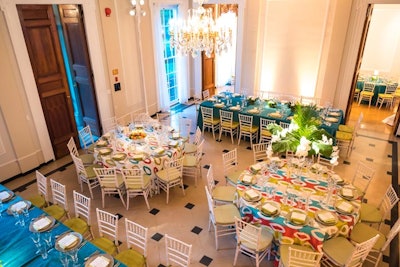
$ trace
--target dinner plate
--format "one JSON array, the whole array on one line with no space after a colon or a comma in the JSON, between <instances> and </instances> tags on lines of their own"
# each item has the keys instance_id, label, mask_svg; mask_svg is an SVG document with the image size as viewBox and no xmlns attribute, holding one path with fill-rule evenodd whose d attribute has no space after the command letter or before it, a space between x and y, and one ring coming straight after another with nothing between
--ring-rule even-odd
<instances>
[{"instance_id":1,"label":"dinner plate","mask_svg":"<svg viewBox=\"0 0 400 267\"><path fill-rule=\"evenodd\" d=\"M277 112L272 112L274 113L269 113L268 116L271 117L276 118L280 118L283 116L281 114Z\"/></svg>"},{"instance_id":2,"label":"dinner plate","mask_svg":"<svg viewBox=\"0 0 400 267\"><path fill-rule=\"evenodd\" d=\"M5 203L12 199L14 196L14 192L8 190L4 190L0 192L0 198L3 204L4 203Z\"/></svg>"},{"instance_id":3,"label":"dinner plate","mask_svg":"<svg viewBox=\"0 0 400 267\"><path fill-rule=\"evenodd\" d=\"M247 111L247 113L254 114L258 114L261 112L257 109L251 109Z\"/></svg>"},{"instance_id":4,"label":"dinner plate","mask_svg":"<svg viewBox=\"0 0 400 267\"><path fill-rule=\"evenodd\" d=\"M330 116L337 117L338 117L342 114L339 112L329 112L328 115Z\"/></svg>"},{"instance_id":5,"label":"dinner plate","mask_svg":"<svg viewBox=\"0 0 400 267\"><path fill-rule=\"evenodd\" d=\"M348 215L352 214L354 210L354 206L349 202L345 200L340 200L335 203L334 207L337 212L341 214Z\"/></svg>"},{"instance_id":6,"label":"dinner plate","mask_svg":"<svg viewBox=\"0 0 400 267\"><path fill-rule=\"evenodd\" d=\"M338 122L338 119L333 117L328 117L324 119L326 120L324 121L333 122Z\"/></svg>"},{"instance_id":7,"label":"dinner plate","mask_svg":"<svg viewBox=\"0 0 400 267\"><path fill-rule=\"evenodd\" d=\"M228 109L236 111L240 110L240 106L233 106Z\"/></svg>"},{"instance_id":8,"label":"dinner plate","mask_svg":"<svg viewBox=\"0 0 400 267\"><path fill-rule=\"evenodd\" d=\"M255 177L253 175L249 174L243 174L240 178L241 183L246 184L244 185L248 185L255 184Z\"/></svg>"},{"instance_id":9,"label":"dinner plate","mask_svg":"<svg viewBox=\"0 0 400 267\"><path fill-rule=\"evenodd\" d=\"M66 232L58 237L55 242L55 249L61 252L65 252L73 250L77 248L78 248L82 241L82 236L80 233L74 232ZM66 245L61 245L63 243Z\"/></svg>"},{"instance_id":10,"label":"dinner plate","mask_svg":"<svg viewBox=\"0 0 400 267\"><path fill-rule=\"evenodd\" d=\"M244 192L243 197L246 201L251 202L255 202L259 201L262 197L261 193L253 189L249 189ZM253 198L251 198L246 194L253 192L258 195L257 196Z\"/></svg>"},{"instance_id":11,"label":"dinner plate","mask_svg":"<svg viewBox=\"0 0 400 267\"><path fill-rule=\"evenodd\" d=\"M104 147L108 146L108 141L104 140L98 140L96 143L96 147Z\"/></svg>"},{"instance_id":12,"label":"dinner plate","mask_svg":"<svg viewBox=\"0 0 400 267\"><path fill-rule=\"evenodd\" d=\"M104 267L109 267L113 266L114 262L114 260L112 256L108 254L98 254L92 256L87 259L84 266L87 267L95 267L99 266Z\"/></svg>"},{"instance_id":13,"label":"dinner plate","mask_svg":"<svg viewBox=\"0 0 400 267\"><path fill-rule=\"evenodd\" d=\"M22 213L23 208L25 208L29 209L31 206L31 202L29 201L23 200L18 202L17 202L9 206L7 210L7 214L12 215L12 212L14 209L17 210L18 213Z\"/></svg>"},{"instance_id":14,"label":"dinner plate","mask_svg":"<svg viewBox=\"0 0 400 267\"><path fill-rule=\"evenodd\" d=\"M29 230L32 232L44 232L49 230L53 227L55 223L55 219L51 216L41 216L36 218L30 223Z\"/></svg>"},{"instance_id":15,"label":"dinner plate","mask_svg":"<svg viewBox=\"0 0 400 267\"><path fill-rule=\"evenodd\" d=\"M221 108L225 106L225 104L223 103L217 103L213 105L215 106L213 107Z\"/></svg>"},{"instance_id":16,"label":"dinner plate","mask_svg":"<svg viewBox=\"0 0 400 267\"><path fill-rule=\"evenodd\" d=\"M123 160L128 156L124 153L116 153L112 155L112 159L116 161L121 161Z\"/></svg>"},{"instance_id":17,"label":"dinner plate","mask_svg":"<svg viewBox=\"0 0 400 267\"><path fill-rule=\"evenodd\" d=\"M358 198L358 193L357 189L349 187L343 187L338 191L338 195L344 199L349 200L354 200ZM349 195L350 194L352 195Z\"/></svg>"},{"instance_id":18,"label":"dinner plate","mask_svg":"<svg viewBox=\"0 0 400 267\"><path fill-rule=\"evenodd\" d=\"M108 155L112 153L113 151L113 149L111 148L102 148L98 150L99 154L102 155Z\"/></svg>"},{"instance_id":19,"label":"dinner plate","mask_svg":"<svg viewBox=\"0 0 400 267\"><path fill-rule=\"evenodd\" d=\"M315 212L315 220L319 223L326 226L331 226L335 225L338 221L338 216L333 212L328 211L324 210L319 210ZM326 220L330 219L329 220L329 221Z\"/></svg>"},{"instance_id":20,"label":"dinner plate","mask_svg":"<svg viewBox=\"0 0 400 267\"><path fill-rule=\"evenodd\" d=\"M289 212L288 213L286 217L286 222L296 226L303 226L308 224L309 218L306 212L302 210L296 209L293 210ZM296 219L296 216L300 217L299 218L299 220ZM300 218L304 218L304 220L300 220Z\"/></svg>"},{"instance_id":21,"label":"dinner plate","mask_svg":"<svg viewBox=\"0 0 400 267\"><path fill-rule=\"evenodd\" d=\"M265 201L260 208L260 211L263 216L270 217L275 217L279 215L280 213L280 204L276 202L272 201ZM276 208L276 211L272 213L267 212L262 208L264 207L269 208L267 207L271 207L268 205L270 205Z\"/></svg>"}]
</instances>

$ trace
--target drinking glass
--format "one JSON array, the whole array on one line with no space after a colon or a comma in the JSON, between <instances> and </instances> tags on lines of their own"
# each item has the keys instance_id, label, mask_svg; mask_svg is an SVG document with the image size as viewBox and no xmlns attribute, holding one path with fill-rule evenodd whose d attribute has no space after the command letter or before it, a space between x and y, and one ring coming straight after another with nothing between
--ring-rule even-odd
<instances>
[{"instance_id":1,"label":"drinking glass","mask_svg":"<svg viewBox=\"0 0 400 267\"><path fill-rule=\"evenodd\" d=\"M69 257L66 253L60 252L59 253L59 258L61 262L63 267L68 267L69 265Z\"/></svg>"},{"instance_id":2,"label":"drinking glass","mask_svg":"<svg viewBox=\"0 0 400 267\"><path fill-rule=\"evenodd\" d=\"M15 221L15 225L21 225L20 214L18 210L12 208L11 210L14 218L15 218L16 222Z\"/></svg>"},{"instance_id":3,"label":"drinking glass","mask_svg":"<svg viewBox=\"0 0 400 267\"><path fill-rule=\"evenodd\" d=\"M2 217L3 207L3 203L1 197L0 199L0 217Z\"/></svg>"},{"instance_id":4,"label":"drinking glass","mask_svg":"<svg viewBox=\"0 0 400 267\"><path fill-rule=\"evenodd\" d=\"M74 249L68 252L68 253L70 256L72 260L74 266L79 266L77 265L78 263L78 254L79 248L75 248L77 249Z\"/></svg>"},{"instance_id":5,"label":"drinking glass","mask_svg":"<svg viewBox=\"0 0 400 267\"><path fill-rule=\"evenodd\" d=\"M41 256L44 260L48 258L48 250L46 244L42 239L41 241L40 241L36 243L35 244L36 247Z\"/></svg>"},{"instance_id":6,"label":"drinking glass","mask_svg":"<svg viewBox=\"0 0 400 267\"><path fill-rule=\"evenodd\" d=\"M44 232L43 234L43 238L48 249L52 248L53 244L52 246L52 238L53 240L51 232Z\"/></svg>"}]
</instances>

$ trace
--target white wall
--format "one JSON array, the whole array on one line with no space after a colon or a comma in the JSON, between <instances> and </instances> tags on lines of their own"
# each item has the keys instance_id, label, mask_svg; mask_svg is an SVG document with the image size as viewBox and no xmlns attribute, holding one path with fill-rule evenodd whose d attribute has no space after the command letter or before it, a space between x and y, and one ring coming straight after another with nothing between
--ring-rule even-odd
<instances>
[{"instance_id":1,"label":"white wall","mask_svg":"<svg viewBox=\"0 0 400 267\"><path fill-rule=\"evenodd\" d=\"M361 68L361 74L371 75L375 70L379 70L379 76L383 76L391 80L399 80L400 76L400 66L399 62L400 44L400 5L392 5L389 4L385 5L374 5L373 11L365 47Z\"/></svg>"}]
</instances>

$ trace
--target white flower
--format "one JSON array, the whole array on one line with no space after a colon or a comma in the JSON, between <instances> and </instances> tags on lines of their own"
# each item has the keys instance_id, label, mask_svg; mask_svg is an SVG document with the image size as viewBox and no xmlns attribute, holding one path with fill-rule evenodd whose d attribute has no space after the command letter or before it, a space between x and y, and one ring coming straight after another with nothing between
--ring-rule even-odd
<instances>
[{"instance_id":1,"label":"white flower","mask_svg":"<svg viewBox=\"0 0 400 267\"><path fill-rule=\"evenodd\" d=\"M315 152L317 155L319 152L319 147L317 143L318 142L313 142L312 144L312 148Z\"/></svg>"},{"instance_id":2,"label":"white flower","mask_svg":"<svg viewBox=\"0 0 400 267\"><path fill-rule=\"evenodd\" d=\"M272 135L271 138L271 143L273 143L281 141L280 135L279 132L275 135Z\"/></svg>"},{"instance_id":3,"label":"white flower","mask_svg":"<svg viewBox=\"0 0 400 267\"><path fill-rule=\"evenodd\" d=\"M283 138L285 138L287 133L289 132L289 129L284 129L280 132L280 136Z\"/></svg>"},{"instance_id":4,"label":"white flower","mask_svg":"<svg viewBox=\"0 0 400 267\"><path fill-rule=\"evenodd\" d=\"M312 143L305 137L303 135L300 140L300 143L297 147L296 152L296 156L300 156L304 157L308 155L308 153L311 148L310 144Z\"/></svg>"},{"instance_id":5,"label":"white flower","mask_svg":"<svg viewBox=\"0 0 400 267\"><path fill-rule=\"evenodd\" d=\"M299 127L296 123L292 121L290 124L288 130L289 128L289 132L291 132L295 131L299 129Z\"/></svg>"},{"instance_id":6,"label":"white flower","mask_svg":"<svg viewBox=\"0 0 400 267\"><path fill-rule=\"evenodd\" d=\"M266 153L268 158L271 158L273 154L272 145L268 145L267 148L267 149Z\"/></svg>"}]
</instances>

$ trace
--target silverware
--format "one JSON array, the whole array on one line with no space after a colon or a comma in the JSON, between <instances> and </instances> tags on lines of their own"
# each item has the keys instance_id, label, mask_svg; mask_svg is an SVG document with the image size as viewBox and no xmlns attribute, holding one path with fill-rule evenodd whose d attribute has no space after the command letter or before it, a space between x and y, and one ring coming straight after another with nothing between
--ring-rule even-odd
<instances>
[{"instance_id":1,"label":"silverware","mask_svg":"<svg viewBox=\"0 0 400 267\"><path fill-rule=\"evenodd\" d=\"M84 259L85 262L91 257L100 253L100 251L98 250L94 251L93 253L86 257Z\"/></svg>"},{"instance_id":2,"label":"silverware","mask_svg":"<svg viewBox=\"0 0 400 267\"><path fill-rule=\"evenodd\" d=\"M83 242L82 242L78 248L79 249L83 247L88 241L86 240Z\"/></svg>"},{"instance_id":3,"label":"silverware","mask_svg":"<svg viewBox=\"0 0 400 267\"><path fill-rule=\"evenodd\" d=\"M118 262L116 264L115 263L113 267L117 267L122 263Z\"/></svg>"}]
</instances>

